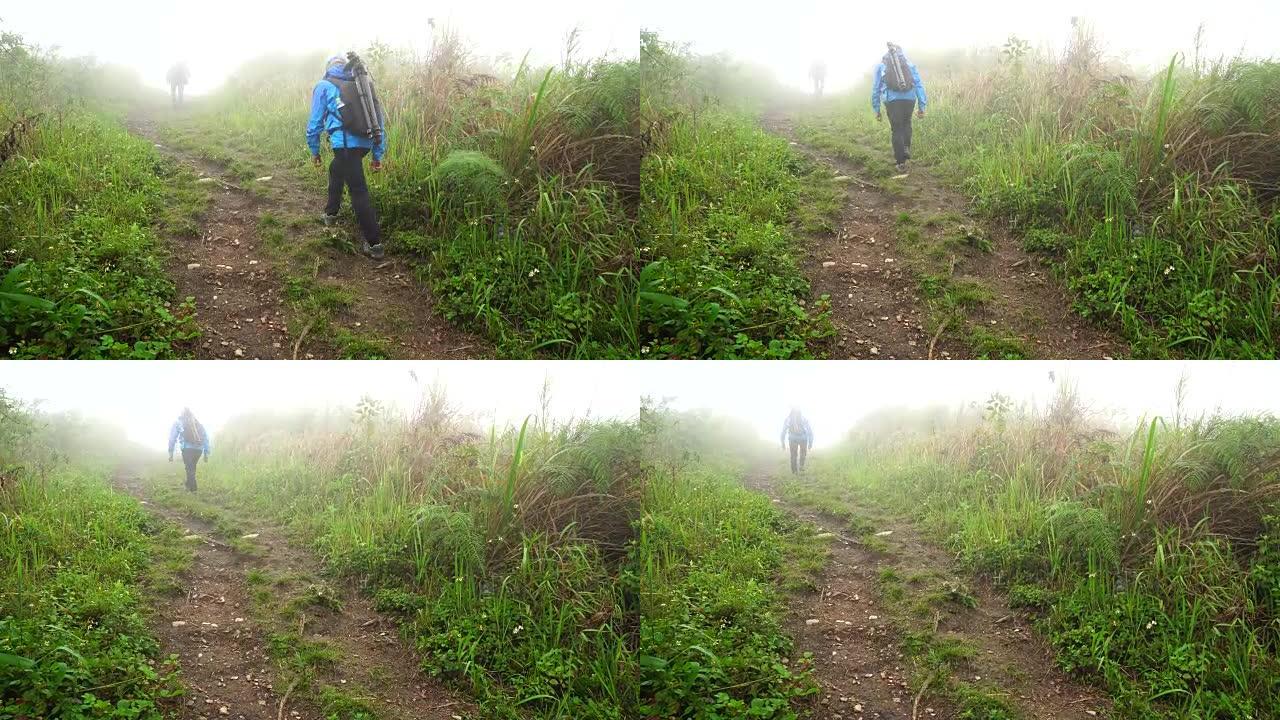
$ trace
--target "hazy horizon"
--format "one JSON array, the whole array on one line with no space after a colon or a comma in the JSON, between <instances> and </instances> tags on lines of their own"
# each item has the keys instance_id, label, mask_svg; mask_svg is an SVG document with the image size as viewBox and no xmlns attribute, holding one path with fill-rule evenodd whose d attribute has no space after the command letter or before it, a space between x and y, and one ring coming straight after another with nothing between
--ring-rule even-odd
<instances>
[{"instance_id":1,"label":"hazy horizon","mask_svg":"<svg viewBox=\"0 0 1280 720\"><path fill-rule=\"evenodd\" d=\"M434 20L437 29L452 28L475 55L490 58L504 55L518 62L527 50L533 63L544 64L560 61L568 34L578 27L578 57L638 54L638 26L622 0L564 0L552 8L505 1L481 3L456 0L427 4L396 0L379 4L377 16L356 20L348 2L284 0L263 3L229 0L216 4L177 3L143 0L121 3L97 3L86 0L56 0L50 3L17 5L0 12L0 30L16 33L45 49L57 47L62 57L90 57L137 71L145 86L166 89L165 73L175 61L186 60L192 72L189 94L198 95L214 90L247 60L278 52L292 56L363 49L376 42L423 53L430 45L432 32L427 20ZM492 22L497 14L504 22Z\"/></svg>"},{"instance_id":2,"label":"hazy horizon","mask_svg":"<svg viewBox=\"0 0 1280 720\"><path fill-rule=\"evenodd\" d=\"M1002 0L958 4L935 0L922 0L910 6L909 21L893 20L905 12L890 5L857 5L827 0L798 0L773 13L756 7L727 11L724 0L694 4L669 0L653 0L640 20L643 29L657 32L666 41L688 44L695 54L727 53L734 59L770 69L782 84L801 90L809 89L808 70L815 59L824 59L828 67L827 92L837 92L854 86L867 77L884 51L886 41L895 41L909 54L1001 46L1014 33L1038 49L1061 50L1070 34L1073 16L1092 24L1106 54L1143 70L1166 65L1176 52L1192 52L1197 28L1204 22L1204 56L1245 54L1262 58L1280 56L1280 3L1252 0L1221 6L1176 2L1086 0L1051 6ZM920 67L927 87L929 67Z\"/></svg>"},{"instance_id":3,"label":"hazy horizon","mask_svg":"<svg viewBox=\"0 0 1280 720\"><path fill-rule=\"evenodd\" d=\"M882 409L954 408L987 400L993 393L1004 393L1016 403L1044 407L1057 392L1061 381L1076 382L1081 398L1092 411L1123 426L1147 415L1173 416L1176 383L1185 371L1188 381L1184 410L1189 417L1221 411L1231 414L1280 414L1280 390L1274 381L1276 370L1265 363L1235 362L1131 361L1026 361L1016 362L966 361L948 362L910 361L835 363L827 361L796 361L782 364L764 361L727 364L683 363L639 366L634 373L640 394L658 400L670 397L670 408L679 411L705 411L747 422L764 442L777 443L786 415L792 406L800 408L813 424L816 448L827 447L841 440L860 420Z\"/></svg>"},{"instance_id":4,"label":"hazy horizon","mask_svg":"<svg viewBox=\"0 0 1280 720\"><path fill-rule=\"evenodd\" d=\"M465 363L421 361L316 361L305 363L235 363L219 361L186 361L162 363L31 361L0 366L0 389L51 413L74 412L120 426L134 443L162 449L170 426L184 406L189 406L215 437L233 417L256 411L351 409L365 395L395 409L410 410L433 382L441 383L451 404L464 414L502 424L518 424L524 417L537 412L544 380L551 383L550 414L558 419L623 418L636 414L638 404L634 390L619 388L614 376L600 363L586 361L540 362L473 361Z\"/></svg>"}]
</instances>

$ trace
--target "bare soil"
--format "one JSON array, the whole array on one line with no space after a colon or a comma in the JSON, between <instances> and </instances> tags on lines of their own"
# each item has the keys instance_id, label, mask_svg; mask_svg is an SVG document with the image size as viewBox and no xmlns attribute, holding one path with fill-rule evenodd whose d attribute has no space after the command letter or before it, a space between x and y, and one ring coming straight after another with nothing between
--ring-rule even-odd
<instances>
[{"instance_id":1,"label":"bare soil","mask_svg":"<svg viewBox=\"0 0 1280 720\"><path fill-rule=\"evenodd\" d=\"M263 243L258 222L265 211L278 218L303 217L318 224L324 200L282 172L260 182L252 192L220 164L163 143L156 119L140 115L129 120L130 131L151 141L163 155L192 169L213 192L200 234L194 238L169 238L172 254L169 268L180 298L195 297L197 323L204 336L190 349L198 359L332 359L340 357L339 349L310 327L311 318L289 316L285 295L286 259ZM334 322L358 335L373 338L387 345L398 359L458 359L494 356L490 343L455 327L435 312L432 296L414 277L414 270L407 261L393 257L378 262L334 247L318 252L308 269L314 279L352 292L357 302L340 312ZM286 229L286 242L299 242L303 233L295 229ZM358 234L352 234L352 243L359 244Z\"/></svg>"},{"instance_id":2,"label":"bare soil","mask_svg":"<svg viewBox=\"0 0 1280 720\"><path fill-rule=\"evenodd\" d=\"M226 717L248 720L278 720L282 717L316 719L324 717L320 710L279 678L279 670L266 649L270 630L256 617L246 573L253 568L275 577L320 574L320 564L311 554L292 545L277 528L254 528L253 554L243 553L216 539L216 530L204 521L165 507L148 498L147 485L131 470L123 469L116 474L115 487L141 500L151 512L185 529L195 558L180 580L185 592L168 599L154 614L153 631L159 639L164 653L177 655L186 697L175 700L174 714L182 720L203 720ZM322 679L331 686L348 688L378 709L381 717L390 720L459 720L481 716L471 702L422 672L415 653L401 640L393 622L374 611L368 601L349 588L340 588L341 609L303 619L298 626L306 640L322 641L340 649L342 658L335 667L324 670Z\"/></svg>"},{"instance_id":3,"label":"bare soil","mask_svg":"<svg viewBox=\"0 0 1280 720\"><path fill-rule=\"evenodd\" d=\"M779 495L774 477L758 472L747 479L747 486L768 496L778 507L834 536L818 592L793 595L787 627L799 653L812 653L819 695L811 701L815 718L835 720L905 720L954 717L957 709L927 689L923 694L909 686L911 664L902 654L903 627L893 619L902 609L888 607L880 595L879 580L882 569L893 568L900 577L929 577L931 581L965 586L978 603L972 609L953 602L931 620L923 620L919 629L935 630L940 637L955 637L979 649L955 678L981 686L997 688L1025 717L1037 720L1086 720L1108 716L1109 703L1096 691L1072 679L1056 667L1051 647L1036 633L1026 613L1008 609L1007 599L989 585L969 583L955 571L953 559L937 546L923 539L908 521L884 520L880 527L887 549L873 548L848 536L844 521L788 503Z\"/></svg>"},{"instance_id":4,"label":"bare soil","mask_svg":"<svg viewBox=\"0 0 1280 720\"><path fill-rule=\"evenodd\" d=\"M802 266L812 285L814 299L829 294L837 336L831 352L832 358L919 359L960 359L973 357L973 351L954 334L959 328L930 328L927 304L920 297L915 269L906 259L909 253L900 245L895 221L903 211L918 217L936 213L962 213L969 203L966 198L930 174L928 169L914 163L902 183L903 193L890 193L867 177L859 165L799 141L790 111L778 110L764 116L765 129L790 141L794 148L848 178L847 198L835 233L810 236ZM1126 343L1072 311L1070 299L1040 260L1027 252L1001 227L967 216L966 223L980 227L993 246L990 252L967 248L953 255L953 279L975 281L989 288L995 297L969 314L968 323L1021 338L1035 358L1096 359L1120 357L1128 352Z\"/></svg>"}]
</instances>

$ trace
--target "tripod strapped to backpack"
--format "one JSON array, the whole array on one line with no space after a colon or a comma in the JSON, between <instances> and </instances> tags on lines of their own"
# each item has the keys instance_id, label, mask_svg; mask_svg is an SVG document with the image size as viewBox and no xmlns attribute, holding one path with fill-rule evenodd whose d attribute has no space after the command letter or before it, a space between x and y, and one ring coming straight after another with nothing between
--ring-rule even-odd
<instances>
[{"instance_id":1,"label":"tripod strapped to backpack","mask_svg":"<svg viewBox=\"0 0 1280 720\"><path fill-rule=\"evenodd\" d=\"M358 106L356 118L349 118L343 113L344 126L372 140L375 145L381 145L384 132L381 121L381 109L375 92L373 80L361 58L354 52L347 52L348 61L344 68L344 72L353 79L351 83L356 91L358 102L353 104ZM345 90L341 84L336 83L341 90Z\"/></svg>"}]
</instances>

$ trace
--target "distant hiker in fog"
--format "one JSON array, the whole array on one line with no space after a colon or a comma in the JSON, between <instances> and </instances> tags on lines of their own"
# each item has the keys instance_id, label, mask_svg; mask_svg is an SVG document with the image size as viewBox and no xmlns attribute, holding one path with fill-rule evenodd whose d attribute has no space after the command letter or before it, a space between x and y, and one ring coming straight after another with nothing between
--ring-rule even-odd
<instances>
[{"instance_id":1,"label":"distant hiker in fog","mask_svg":"<svg viewBox=\"0 0 1280 720\"><path fill-rule=\"evenodd\" d=\"M790 450L790 465L793 475L803 471L807 455L813 444L813 433L809 422L802 414L799 409L792 409L790 413L785 420L781 435L782 448Z\"/></svg>"},{"instance_id":2,"label":"distant hiker in fog","mask_svg":"<svg viewBox=\"0 0 1280 720\"><path fill-rule=\"evenodd\" d=\"M207 460L211 453L211 444L209 436L202 424L196 419L189 408L184 408L181 414L171 427L168 444L169 461L173 462L175 445L181 440L181 451L186 473L186 489L191 492L195 492L197 488L196 479L196 467L202 455Z\"/></svg>"},{"instance_id":3,"label":"distant hiker in fog","mask_svg":"<svg viewBox=\"0 0 1280 720\"><path fill-rule=\"evenodd\" d=\"M821 60L816 60L810 68L810 77L814 86L814 93L816 97L821 98L823 94L827 69L825 62Z\"/></svg>"},{"instance_id":4,"label":"distant hiker in fog","mask_svg":"<svg viewBox=\"0 0 1280 720\"><path fill-rule=\"evenodd\" d=\"M927 104L926 91L916 66L908 61L900 46L888 42L888 50L875 70L872 93L872 106L878 122L882 120L881 103L883 98L892 130L892 144L898 171L904 174L907 170L907 162L911 157L912 131L912 113L918 101L918 117L924 118Z\"/></svg>"},{"instance_id":5,"label":"distant hiker in fog","mask_svg":"<svg viewBox=\"0 0 1280 720\"><path fill-rule=\"evenodd\" d=\"M173 105L175 108L183 104L185 87L188 83L190 78L190 72L185 62L179 62L170 68L167 74L167 81L171 88L171 97Z\"/></svg>"},{"instance_id":6,"label":"distant hiker in fog","mask_svg":"<svg viewBox=\"0 0 1280 720\"><path fill-rule=\"evenodd\" d=\"M342 202L344 187L349 190L354 211L364 239L363 252L374 259L382 259L384 255L377 216L371 202L363 166L363 158L372 151L371 171L380 173L386 148L385 117L379 103L374 99L368 111L377 127L361 127L364 112L355 77L348 70L348 58L337 54L328 60L324 78L317 83L313 92L311 112L306 134L314 165L322 167L320 137L326 132L335 156L329 167L328 201L322 220L328 226L335 224Z\"/></svg>"}]
</instances>

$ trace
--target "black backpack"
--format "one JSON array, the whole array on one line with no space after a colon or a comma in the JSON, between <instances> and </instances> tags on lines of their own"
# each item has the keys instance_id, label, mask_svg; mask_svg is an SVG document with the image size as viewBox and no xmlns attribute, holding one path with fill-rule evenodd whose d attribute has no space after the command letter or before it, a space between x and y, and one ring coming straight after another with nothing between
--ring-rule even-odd
<instances>
[{"instance_id":1,"label":"black backpack","mask_svg":"<svg viewBox=\"0 0 1280 720\"><path fill-rule=\"evenodd\" d=\"M204 442L204 438L203 429L193 417L190 421L182 420L182 435L185 444L189 446L202 446Z\"/></svg>"},{"instance_id":2,"label":"black backpack","mask_svg":"<svg viewBox=\"0 0 1280 720\"><path fill-rule=\"evenodd\" d=\"M353 53L348 53L350 61L345 70L356 79L345 80L327 76L325 79L338 88L341 98L339 112L344 130L356 135L370 140L377 144L381 142L383 130L382 125L383 112L375 90L372 78L364 67L363 62ZM373 106L366 107L366 101Z\"/></svg>"},{"instance_id":3,"label":"black backpack","mask_svg":"<svg viewBox=\"0 0 1280 720\"><path fill-rule=\"evenodd\" d=\"M896 92L904 92L912 90L915 86L910 67L901 48L895 45L890 44L888 53L884 56L883 61L885 68L883 79L888 88Z\"/></svg>"}]
</instances>

